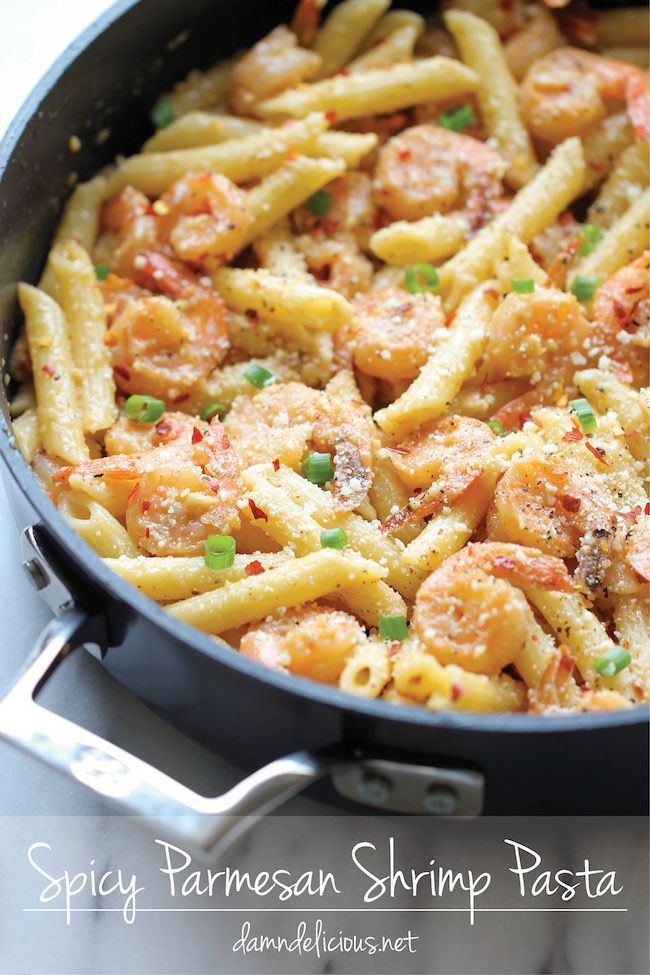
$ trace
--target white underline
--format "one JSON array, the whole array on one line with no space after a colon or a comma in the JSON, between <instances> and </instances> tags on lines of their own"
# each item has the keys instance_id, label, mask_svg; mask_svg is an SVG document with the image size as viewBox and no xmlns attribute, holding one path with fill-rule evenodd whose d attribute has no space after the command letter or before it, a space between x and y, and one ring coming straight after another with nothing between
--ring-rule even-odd
<instances>
[{"instance_id":1,"label":"white underline","mask_svg":"<svg viewBox=\"0 0 650 975\"><path fill-rule=\"evenodd\" d=\"M385 912L396 913L620 913L627 912L628 908L465 908L242 908L138 908L135 913L277 913L368 913L381 913ZM23 912L39 913L112 912L123 914L124 908L99 908L22 908Z\"/></svg>"}]
</instances>

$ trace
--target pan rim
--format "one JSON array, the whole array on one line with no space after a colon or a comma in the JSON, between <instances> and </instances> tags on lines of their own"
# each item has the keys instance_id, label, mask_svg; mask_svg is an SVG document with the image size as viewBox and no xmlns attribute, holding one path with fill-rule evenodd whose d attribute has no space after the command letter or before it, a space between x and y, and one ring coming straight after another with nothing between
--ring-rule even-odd
<instances>
[{"instance_id":1,"label":"pan rim","mask_svg":"<svg viewBox=\"0 0 650 975\"><path fill-rule=\"evenodd\" d=\"M93 586L110 596L111 600L142 616L180 642L191 652L206 656L242 675L260 683L287 697L334 709L348 716L449 730L498 734L506 732L531 734L585 732L649 723L650 707L640 706L620 711L548 717L523 713L430 712L425 708L394 704L378 699L358 698L332 685L324 685L301 677L274 672L247 658L190 625L174 619L161 607L107 567L89 545L70 528L52 504L18 451L3 409L0 424L0 456L16 486L61 548L76 566L82 565ZM28 124L39 109L40 104L88 47L137 4L139 0L118 0L72 41L36 83L10 123L0 143L0 191L6 170Z\"/></svg>"}]
</instances>

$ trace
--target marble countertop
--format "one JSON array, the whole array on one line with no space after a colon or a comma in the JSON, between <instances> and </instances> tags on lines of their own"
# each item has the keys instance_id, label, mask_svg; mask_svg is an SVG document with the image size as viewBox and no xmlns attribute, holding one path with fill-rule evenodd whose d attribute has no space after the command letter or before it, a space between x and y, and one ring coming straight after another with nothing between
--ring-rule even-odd
<instances>
[{"instance_id":1,"label":"marble countertop","mask_svg":"<svg viewBox=\"0 0 650 975\"><path fill-rule=\"evenodd\" d=\"M138 856L146 841L141 826L127 819L107 818L105 803L0 742L0 975L125 973L272 972L379 972L379 966L366 958L347 962L334 954L293 960L285 970L277 960L225 959L225 931L230 936L232 925L223 915L173 915L174 920L141 925L136 933L109 914L83 915L68 928L59 916L25 913L22 909L31 890L25 856L26 844L46 836L74 857L93 857L103 866ZM480 928L459 927L454 915L448 916L426 951L387 970L429 973L460 972L531 972L643 971L643 951L616 937L606 939L597 952L584 946L592 930L546 914L533 923L518 914ZM66 665L65 680L55 680L49 699L50 706L110 738L118 732L124 744L145 744L148 756L164 756L166 770L208 793L217 794L238 779L239 770L177 733L114 681L89 654L77 653ZM70 41L109 4L103 0L1 0L0 11L0 132L4 129L39 76ZM5 491L0 481L0 697L11 684L50 614L20 568L21 560L18 537ZM280 861L290 862L309 849L319 851L325 843L344 845L359 834L365 820L331 816L331 811L311 800L297 797L286 810L305 817L273 823L251 835L239 852L253 857L270 845ZM329 824L306 816L327 815ZM507 965L502 959L504 944L508 944Z\"/></svg>"}]
</instances>

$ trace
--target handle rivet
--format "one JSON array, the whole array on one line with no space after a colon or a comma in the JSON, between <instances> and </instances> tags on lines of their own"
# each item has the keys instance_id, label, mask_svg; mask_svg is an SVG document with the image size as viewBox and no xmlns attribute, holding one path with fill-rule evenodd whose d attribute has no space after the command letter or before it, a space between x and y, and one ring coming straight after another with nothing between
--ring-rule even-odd
<instances>
[{"instance_id":1,"label":"handle rivet","mask_svg":"<svg viewBox=\"0 0 650 975\"><path fill-rule=\"evenodd\" d=\"M383 776L370 773L366 773L360 780L357 789L360 800L372 804L384 804L388 801L392 788L390 780Z\"/></svg>"},{"instance_id":2,"label":"handle rivet","mask_svg":"<svg viewBox=\"0 0 650 975\"><path fill-rule=\"evenodd\" d=\"M442 786L432 786L427 791L423 797L422 802L423 806L427 811L436 815L451 815L457 810L459 801L458 793L453 788Z\"/></svg>"},{"instance_id":3,"label":"handle rivet","mask_svg":"<svg viewBox=\"0 0 650 975\"><path fill-rule=\"evenodd\" d=\"M36 591L40 591L48 586L49 582L48 578L40 563L35 559L24 561L23 566L28 579Z\"/></svg>"}]
</instances>

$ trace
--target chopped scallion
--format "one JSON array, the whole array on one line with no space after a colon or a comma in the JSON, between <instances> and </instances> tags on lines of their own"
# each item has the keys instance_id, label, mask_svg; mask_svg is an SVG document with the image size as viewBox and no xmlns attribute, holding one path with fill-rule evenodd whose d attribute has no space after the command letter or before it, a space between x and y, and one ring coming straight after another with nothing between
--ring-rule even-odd
<instances>
[{"instance_id":1,"label":"chopped scallion","mask_svg":"<svg viewBox=\"0 0 650 975\"><path fill-rule=\"evenodd\" d=\"M587 434L595 432L597 428L597 421L595 415L591 406L587 400L583 398L579 398L569 402L570 410L576 415L582 433Z\"/></svg>"},{"instance_id":2,"label":"chopped scallion","mask_svg":"<svg viewBox=\"0 0 650 975\"><path fill-rule=\"evenodd\" d=\"M99 263L95 265L95 270L96 278L100 281L104 281L110 273L110 268L107 264L103 263Z\"/></svg>"},{"instance_id":3,"label":"chopped scallion","mask_svg":"<svg viewBox=\"0 0 650 975\"><path fill-rule=\"evenodd\" d=\"M137 422L144 423L153 423L159 420L166 409L164 401L145 395L134 394L128 397L124 404L123 410L127 417Z\"/></svg>"},{"instance_id":4,"label":"chopped scallion","mask_svg":"<svg viewBox=\"0 0 650 975\"><path fill-rule=\"evenodd\" d=\"M257 363L252 363L244 372L244 376L251 384L260 389L264 388L276 382L277 380L273 373L272 373L264 367Z\"/></svg>"},{"instance_id":5,"label":"chopped scallion","mask_svg":"<svg viewBox=\"0 0 650 975\"><path fill-rule=\"evenodd\" d=\"M151 118L156 128L160 129L165 127L175 120L175 113L171 102L165 98L160 98L151 111Z\"/></svg>"},{"instance_id":6,"label":"chopped scallion","mask_svg":"<svg viewBox=\"0 0 650 975\"><path fill-rule=\"evenodd\" d=\"M236 541L232 536L212 535L205 540L204 547L204 558L206 566L211 569L222 569L227 568L233 565L236 551Z\"/></svg>"},{"instance_id":7,"label":"chopped scallion","mask_svg":"<svg viewBox=\"0 0 650 975\"><path fill-rule=\"evenodd\" d=\"M306 205L308 210L314 215L318 217L324 217L328 212L331 206L332 200L332 194L325 190L318 190L308 198Z\"/></svg>"},{"instance_id":8,"label":"chopped scallion","mask_svg":"<svg viewBox=\"0 0 650 975\"><path fill-rule=\"evenodd\" d=\"M507 435L507 431L504 426L501 422L495 419L491 419L487 421L487 425L491 428L496 435L502 437Z\"/></svg>"},{"instance_id":9,"label":"chopped scallion","mask_svg":"<svg viewBox=\"0 0 650 975\"><path fill-rule=\"evenodd\" d=\"M594 276L581 275L577 274L574 279L571 287L571 291L580 303L585 303L591 301L597 289L597 278Z\"/></svg>"},{"instance_id":10,"label":"chopped scallion","mask_svg":"<svg viewBox=\"0 0 650 975\"><path fill-rule=\"evenodd\" d=\"M408 632L407 622L404 616L400 615L381 616L378 622L379 634L382 639L388 641L401 641L407 638Z\"/></svg>"},{"instance_id":11,"label":"chopped scallion","mask_svg":"<svg viewBox=\"0 0 650 975\"><path fill-rule=\"evenodd\" d=\"M535 283L533 279L511 279L511 288L513 292L520 294L526 294L533 293L535 289Z\"/></svg>"},{"instance_id":12,"label":"chopped scallion","mask_svg":"<svg viewBox=\"0 0 650 975\"><path fill-rule=\"evenodd\" d=\"M201 419L209 422L216 414L221 418L225 416L229 409L228 405L222 402L216 401L207 405L201 414Z\"/></svg>"},{"instance_id":13,"label":"chopped scallion","mask_svg":"<svg viewBox=\"0 0 650 975\"><path fill-rule=\"evenodd\" d=\"M583 239L578 251L578 255L585 256L593 252L597 243L599 242L602 236L602 231L597 225L591 224L583 224L582 229Z\"/></svg>"},{"instance_id":14,"label":"chopped scallion","mask_svg":"<svg viewBox=\"0 0 650 975\"><path fill-rule=\"evenodd\" d=\"M343 528L323 529L320 534L321 546L325 548L346 549L348 542L347 536L344 529Z\"/></svg>"},{"instance_id":15,"label":"chopped scallion","mask_svg":"<svg viewBox=\"0 0 650 975\"><path fill-rule=\"evenodd\" d=\"M439 282L439 277L437 271L431 264L425 263L421 263L406 268L404 276L404 284L407 291L411 293L426 292L435 290L438 286Z\"/></svg>"},{"instance_id":16,"label":"chopped scallion","mask_svg":"<svg viewBox=\"0 0 650 975\"><path fill-rule=\"evenodd\" d=\"M301 467L303 476L312 483L322 486L333 478L334 470L330 454L313 452L304 460Z\"/></svg>"},{"instance_id":17,"label":"chopped scallion","mask_svg":"<svg viewBox=\"0 0 650 975\"><path fill-rule=\"evenodd\" d=\"M631 662L631 653L616 645L594 660L594 668L600 675L607 678L612 677L628 667Z\"/></svg>"},{"instance_id":18,"label":"chopped scallion","mask_svg":"<svg viewBox=\"0 0 650 975\"><path fill-rule=\"evenodd\" d=\"M468 104L464 104L444 111L439 117L439 121L441 126L451 131L458 132L463 130L475 124L476 118L470 105Z\"/></svg>"}]
</instances>

